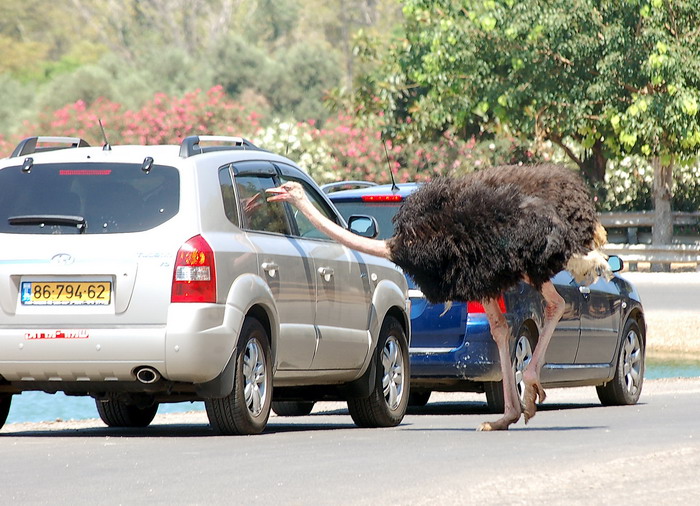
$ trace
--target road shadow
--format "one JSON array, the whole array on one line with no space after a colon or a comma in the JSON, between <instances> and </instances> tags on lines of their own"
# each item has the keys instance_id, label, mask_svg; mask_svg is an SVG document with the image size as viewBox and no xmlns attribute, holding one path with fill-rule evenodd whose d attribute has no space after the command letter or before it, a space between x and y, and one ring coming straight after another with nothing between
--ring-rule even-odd
<instances>
[{"instance_id":1,"label":"road shadow","mask_svg":"<svg viewBox=\"0 0 700 506\"><path fill-rule=\"evenodd\" d=\"M109 437L136 438L236 437L218 434L207 423L156 423L144 428L125 428L105 427L21 429L13 432L0 432L0 439L17 437L28 438L61 438L82 437L105 438ZM302 417L271 417L264 432L256 437L286 433L359 429L352 421L346 407L328 410L321 410ZM498 414L491 412L485 402L447 401L445 402L431 402L421 407L410 406L406 415L448 416L461 415L472 415L498 418ZM596 403L551 403L538 405L538 413L545 412L584 409L602 409L606 407ZM596 426L526 426L520 423L508 430L547 431L567 431L600 429ZM473 431L478 424L473 427L467 426L460 428L412 428L410 420L405 419L399 426L402 430L429 431ZM347 417L346 421L339 418Z\"/></svg>"},{"instance_id":2,"label":"road shadow","mask_svg":"<svg viewBox=\"0 0 700 506\"><path fill-rule=\"evenodd\" d=\"M167 438L206 437L222 437L229 438L233 436L219 434L209 424L195 423L156 423L147 427L139 428L98 427L62 428L23 429L11 432L0 432L0 439L17 437L26 438L82 438L86 437L101 438L113 437L124 438ZM348 417L348 422L324 421L313 422L314 417L321 417L327 414L309 415L304 417L284 418L279 417L271 418L263 433L256 437L262 437L279 433L340 430L357 427L349 418L349 414L345 412Z\"/></svg>"}]
</instances>

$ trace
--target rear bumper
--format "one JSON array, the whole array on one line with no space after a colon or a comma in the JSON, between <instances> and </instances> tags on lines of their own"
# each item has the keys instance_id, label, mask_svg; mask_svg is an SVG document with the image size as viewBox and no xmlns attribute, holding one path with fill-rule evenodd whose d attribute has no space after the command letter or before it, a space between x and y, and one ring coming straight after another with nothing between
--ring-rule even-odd
<instances>
[{"instance_id":1,"label":"rear bumper","mask_svg":"<svg viewBox=\"0 0 700 506\"><path fill-rule=\"evenodd\" d=\"M452 349L428 348L411 348L410 353L411 379L420 383L421 387L430 387L430 380L434 380L436 385L442 384L446 381L463 380L472 382L497 381L501 379L501 375L497 348L491 336L488 323L485 319L470 319L467 324L466 338L460 346Z\"/></svg>"},{"instance_id":2,"label":"rear bumper","mask_svg":"<svg viewBox=\"0 0 700 506\"><path fill-rule=\"evenodd\" d=\"M0 328L0 376L6 381L12 382L22 390L22 383L36 383L51 382L59 391L61 382L94 383L136 381L134 370L146 366L154 368L167 380L190 383L202 383L214 379L222 372L235 348L239 326L232 326L243 317L231 306L208 304L172 304L169 310L166 325L153 326L123 325L106 328L79 328L75 326L31 328ZM28 384L26 390L34 389Z\"/></svg>"}]
</instances>

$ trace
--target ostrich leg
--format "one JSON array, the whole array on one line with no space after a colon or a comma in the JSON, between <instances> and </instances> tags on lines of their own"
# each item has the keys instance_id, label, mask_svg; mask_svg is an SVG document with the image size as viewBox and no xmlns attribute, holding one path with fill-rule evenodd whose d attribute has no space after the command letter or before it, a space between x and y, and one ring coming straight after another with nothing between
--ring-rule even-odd
<instances>
[{"instance_id":1,"label":"ostrich leg","mask_svg":"<svg viewBox=\"0 0 700 506\"><path fill-rule=\"evenodd\" d=\"M563 298L557 291L553 283L549 281L542 285L541 293L545 301L544 325L530 362L522 373L525 386L523 397L523 410L526 424L536 414L538 398L540 403L545 400L546 394L540 382L540 373L545 361L545 354L554 331L564 312L565 302Z\"/></svg>"},{"instance_id":2,"label":"ostrich leg","mask_svg":"<svg viewBox=\"0 0 700 506\"><path fill-rule=\"evenodd\" d=\"M504 414L502 418L494 422L483 422L476 430L482 431L507 430L510 425L518 421L522 410L517 390L511 362L510 341L511 333L505 318L496 300L490 299L482 302L489 322L492 336L497 345L503 380Z\"/></svg>"}]
</instances>

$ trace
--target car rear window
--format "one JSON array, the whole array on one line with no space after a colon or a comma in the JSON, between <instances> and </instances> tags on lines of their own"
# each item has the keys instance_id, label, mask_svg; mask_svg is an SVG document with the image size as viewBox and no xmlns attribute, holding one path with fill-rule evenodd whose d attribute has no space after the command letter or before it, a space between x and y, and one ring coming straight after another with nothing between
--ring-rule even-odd
<instances>
[{"instance_id":1,"label":"car rear window","mask_svg":"<svg viewBox=\"0 0 700 506\"><path fill-rule=\"evenodd\" d=\"M366 215L373 216L377 221L379 229L377 239L388 239L394 235L394 228L392 220L399 208L401 204L391 203L367 203L356 201L333 201L335 206L346 220L353 215Z\"/></svg>"},{"instance_id":2,"label":"car rear window","mask_svg":"<svg viewBox=\"0 0 700 506\"><path fill-rule=\"evenodd\" d=\"M81 163L77 164L38 164L25 171L19 166L8 167L0 171L0 232L22 234L66 234L77 233L94 234L135 232L147 230L163 223L177 214L179 207L179 192L180 182L178 169L168 166L154 165L146 172L140 164Z\"/></svg>"}]
</instances>

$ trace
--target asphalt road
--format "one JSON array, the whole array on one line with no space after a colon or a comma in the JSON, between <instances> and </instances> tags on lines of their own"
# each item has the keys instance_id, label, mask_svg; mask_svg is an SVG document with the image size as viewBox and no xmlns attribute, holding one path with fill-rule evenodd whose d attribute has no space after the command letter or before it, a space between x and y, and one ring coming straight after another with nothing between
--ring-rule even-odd
<instances>
[{"instance_id":1,"label":"asphalt road","mask_svg":"<svg viewBox=\"0 0 700 506\"><path fill-rule=\"evenodd\" d=\"M655 273L641 272L625 272L620 275L631 281L637 288L646 311L700 311L700 272Z\"/></svg>"},{"instance_id":2,"label":"asphalt road","mask_svg":"<svg viewBox=\"0 0 700 506\"><path fill-rule=\"evenodd\" d=\"M481 433L474 430L481 421L494 417L485 413L482 397L468 394L439 394L420 412L411 412L399 427L381 430L356 428L341 403L320 403L310 416L295 418L272 417L264 435L248 437L223 437L212 434L202 413L182 415L159 415L151 428L136 430L111 430L94 421L32 425L6 425L0 432L3 466L0 504L247 504L368 504L570 504L684 504L694 504L700 496L700 423L700 379L648 381L638 406L601 408L593 388L551 390L540 412L526 427L522 421L505 433Z\"/></svg>"}]
</instances>

